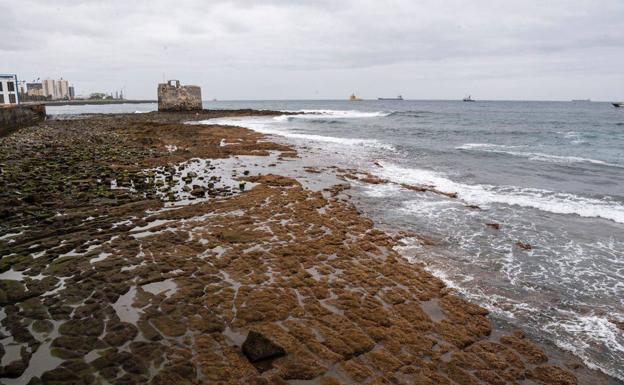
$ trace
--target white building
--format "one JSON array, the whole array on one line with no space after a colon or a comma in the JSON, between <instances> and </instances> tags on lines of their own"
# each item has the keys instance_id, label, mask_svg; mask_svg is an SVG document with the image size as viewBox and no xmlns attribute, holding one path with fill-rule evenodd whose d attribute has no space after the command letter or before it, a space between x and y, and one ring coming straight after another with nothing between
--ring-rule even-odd
<instances>
[{"instance_id":1,"label":"white building","mask_svg":"<svg viewBox=\"0 0 624 385\"><path fill-rule=\"evenodd\" d=\"M17 77L15 74L0 74L0 105L18 104L19 102L18 88Z\"/></svg>"},{"instance_id":2,"label":"white building","mask_svg":"<svg viewBox=\"0 0 624 385\"><path fill-rule=\"evenodd\" d=\"M60 79L60 80L47 79L42 81L43 91L43 96L50 97L54 100L63 99L70 99L69 88L69 84L67 80Z\"/></svg>"}]
</instances>

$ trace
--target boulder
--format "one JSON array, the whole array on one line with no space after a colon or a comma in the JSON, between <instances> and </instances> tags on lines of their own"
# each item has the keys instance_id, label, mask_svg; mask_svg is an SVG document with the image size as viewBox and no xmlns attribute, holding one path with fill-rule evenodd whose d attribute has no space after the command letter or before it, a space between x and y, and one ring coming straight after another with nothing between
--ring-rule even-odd
<instances>
[{"instance_id":1,"label":"boulder","mask_svg":"<svg viewBox=\"0 0 624 385\"><path fill-rule=\"evenodd\" d=\"M532 250L532 246L530 244L519 241L514 244L519 248L525 250Z\"/></svg>"},{"instance_id":2,"label":"boulder","mask_svg":"<svg viewBox=\"0 0 624 385\"><path fill-rule=\"evenodd\" d=\"M259 332L254 331L250 331L242 346L242 351L249 360L251 362L256 362L285 355L286 353L284 349Z\"/></svg>"},{"instance_id":3,"label":"boulder","mask_svg":"<svg viewBox=\"0 0 624 385\"><path fill-rule=\"evenodd\" d=\"M204 187L197 185L193 185L192 192L191 190L191 195L192 195L196 197L203 197L205 196L206 190Z\"/></svg>"}]
</instances>

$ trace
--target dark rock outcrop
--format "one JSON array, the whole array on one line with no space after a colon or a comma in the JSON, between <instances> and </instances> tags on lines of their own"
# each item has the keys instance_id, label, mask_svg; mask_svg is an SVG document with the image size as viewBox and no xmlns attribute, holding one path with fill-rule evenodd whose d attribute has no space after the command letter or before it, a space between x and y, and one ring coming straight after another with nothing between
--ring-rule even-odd
<instances>
[{"instance_id":1,"label":"dark rock outcrop","mask_svg":"<svg viewBox=\"0 0 624 385\"><path fill-rule=\"evenodd\" d=\"M252 362L256 362L285 355L286 353L282 347L276 344L259 332L254 331L250 331L242 346L242 350L246 357Z\"/></svg>"},{"instance_id":2,"label":"dark rock outcrop","mask_svg":"<svg viewBox=\"0 0 624 385\"><path fill-rule=\"evenodd\" d=\"M519 241L514 244L521 249L526 250L532 250L532 246L530 244Z\"/></svg>"}]
</instances>

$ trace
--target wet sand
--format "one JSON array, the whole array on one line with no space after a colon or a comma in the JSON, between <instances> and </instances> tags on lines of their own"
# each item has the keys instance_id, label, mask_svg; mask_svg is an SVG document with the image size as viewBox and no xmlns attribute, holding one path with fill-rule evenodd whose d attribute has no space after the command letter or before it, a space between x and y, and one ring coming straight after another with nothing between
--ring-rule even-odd
<instances>
[{"instance_id":1,"label":"wet sand","mask_svg":"<svg viewBox=\"0 0 624 385\"><path fill-rule=\"evenodd\" d=\"M203 384L550 384L609 383L608 379L567 356L554 357L519 331L508 333L493 328L486 310L462 299L418 264L409 263L394 248L402 238L418 235L383 231L359 213L348 197L349 179L368 183L385 183L355 170L317 169L305 164L294 147L272 141L248 129L214 125L189 125L182 122L227 116L274 115L278 112L240 111L209 111L199 114L160 114L96 115L50 120L0 139L0 256L0 357L0 382L7 384ZM284 352L252 363L242 347L250 330Z\"/></svg>"}]
</instances>

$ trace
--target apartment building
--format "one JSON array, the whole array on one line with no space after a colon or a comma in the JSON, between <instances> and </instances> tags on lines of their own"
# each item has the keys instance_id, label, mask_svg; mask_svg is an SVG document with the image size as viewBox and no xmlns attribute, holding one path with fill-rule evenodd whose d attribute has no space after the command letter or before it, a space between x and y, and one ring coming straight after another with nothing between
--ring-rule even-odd
<instances>
[{"instance_id":1,"label":"apartment building","mask_svg":"<svg viewBox=\"0 0 624 385\"><path fill-rule=\"evenodd\" d=\"M44 97L49 97L53 100L64 99L70 99L69 82L63 79L57 80L50 79L46 79L42 81L43 93Z\"/></svg>"},{"instance_id":2,"label":"apartment building","mask_svg":"<svg viewBox=\"0 0 624 385\"><path fill-rule=\"evenodd\" d=\"M0 74L0 105L19 104L19 99L17 77L15 74Z\"/></svg>"}]
</instances>

